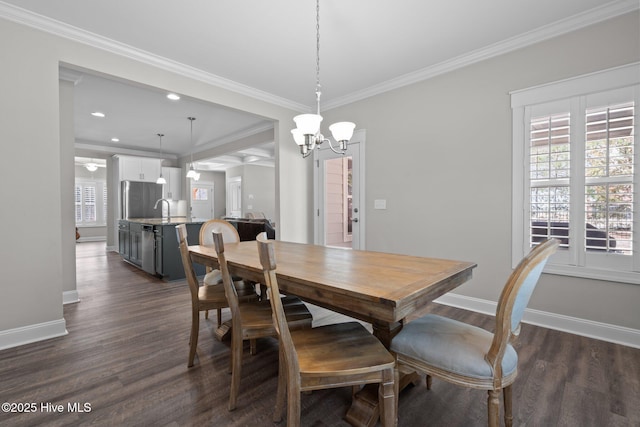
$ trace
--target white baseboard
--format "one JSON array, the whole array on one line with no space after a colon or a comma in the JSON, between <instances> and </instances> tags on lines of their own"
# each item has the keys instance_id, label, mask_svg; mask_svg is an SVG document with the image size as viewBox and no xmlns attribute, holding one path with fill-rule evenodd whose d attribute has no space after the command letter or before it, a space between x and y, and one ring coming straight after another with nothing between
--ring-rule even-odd
<instances>
[{"instance_id":1,"label":"white baseboard","mask_svg":"<svg viewBox=\"0 0 640 427\"><path fill-rule=\"evenodd\" d=\"M63 318L58 320L16 328L4 331L0 331L0 350L6 349L39 341L57 337L67 335L66 323Z\"/></svg>"},{"instance_id":2,"label":"white baseboard","mask_svg":"<svg viewBox=\"0 0 640 427\"><path fill-rule=\"evenodd\" d=\"M63 305L68 304L80 302L79 295L76 289L72 291L64 291L63 294Z\"/></svg>"},{"instance_id":3,"label":"white baseboard","mask_svg":"<svg viewBox=\"0 0 640 427\"><path fill-rule=\"evenodd\" d=\"M91 242L106 241L106 236L93 236L83 237L81 236L80 238L75 241L79 243L86 242Z\"/></svg>"},{"instance_id":4,"label":"white baseboard","mask_svg":"<svg viewBox=\"0 0 640 427\"><path fill-rule=\"evenodd\" d=\"M561 331L636 348L640 348L640 330L583 319L526 308L522 322ZM446 305L495 316L497 306L496 302L449 293L439 298L435 302Z\"/></svg>"}]
</instances>

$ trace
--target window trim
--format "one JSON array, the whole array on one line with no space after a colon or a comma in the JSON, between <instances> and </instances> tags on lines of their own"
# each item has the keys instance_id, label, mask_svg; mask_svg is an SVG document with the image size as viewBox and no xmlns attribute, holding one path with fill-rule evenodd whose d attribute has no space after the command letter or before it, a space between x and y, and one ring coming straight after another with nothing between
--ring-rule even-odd
<instances>
[{"instance_id":1,"label":"window trim","mask_svg":"<svg viewBox=\"0 0 640 427\"><path fill-rule=\"evenodd\" d=\"M512 150L512 175L513 179L512 198L512 267L515 267L529 249L528 242L525 238L525 222L529 182L525 173L528 168L528 160L525 155L527 151L525 144L527 140L529 107L541 104L564 101L577 102L573 98L630 87L634 89L636 128L640 122L638 118L640 110L640 61L631 64L525 89L510 92L512 112L512 135L513 141ZM601 280L640 284L640 272L594 268L590 266L569 265L566 260L563 264L555 263L553 256L543 270L548 273ZM637 186L640 179L640 149L634 150L636 170L633 183ZM640 245L636 245L631 262L636 268L640 267ZM584 127L579 124L584 122L584 118L579 118L576 125L572 117L572 131L582 132ZM576 168L584 167L584 162L572 161ZM572 176L578 176L579 170L572 170ZM636 207L640 204L640 200L635 200ZM640 228L636 227L636 233L640 233ZM640 147L640 139L636 146ZM640 208L636 212L640 214Z\"/></svg>"}]
</instances>

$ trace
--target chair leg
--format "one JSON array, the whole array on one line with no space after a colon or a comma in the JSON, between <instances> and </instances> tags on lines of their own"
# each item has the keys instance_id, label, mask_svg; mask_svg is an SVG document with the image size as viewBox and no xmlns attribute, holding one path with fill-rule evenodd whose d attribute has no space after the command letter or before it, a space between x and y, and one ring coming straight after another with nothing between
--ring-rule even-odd
<instances>
[{"instance_id":1,"label":"chair leg","mask_svg":"<svg viewBox=\"0 0 640 427\"><path fill-rule=\"evenodd\" d=\"M279 363L278 380L277 391L276 404L274 410L273 421L277 423L282 420L282 416L286 403L287 378L286 377L286 366L281 346L280 345L279 356Z\"/></svg>"},{"instance_id":2,"label":"chair leg","mask_svg":"<svg viewBox=\"0 0 640 427\"><path fill-rule=\"evenodd\" d=\"M426 375L426 386L427 390L431 390L432 382L432 377L430 375Z\"/></svg>"},{"instance_id":3,"label":"chair leg","mask_svg":"<svg viewBox=\"0 0 640 427\"><path fill-rule=\"evenodd\" d=\"M499 427L500 425L499 412L500 414L500 390L488 390L488 399L487 403L488 411L488 427Z\"/></svg>"},{"instance_id":4,"label":"chair leg","mask_svg":"<svg viewBox=\"0 0 640 427\"><path fill-rule=\"evenodd\" d=\"M251 355L255 355L257 352L257 348L256 339L250 339L250 353Z\"/></svg>"},{"instance_id":5,"label":"chair leg","mask_svg":"<svg viewBox=\"0 0 640 427\"><path fill-rule=\"evenodd\" d=\"M192 367L194 364L194 360L196 352L198 339L199 327L199 310L193 310L192 317L192 324L190 338L190 347L188 363L188 367Z\"/></svg>"},{"instance_id":6,"label":"chair leg","mask_svg":"<svg viewBox=\"0 0 640 427\"><path fill-rule=\"evenodd\" d=\"M301 409L301 391L298 384L294 381L287 381L288 384L287 389L288 398L287 405L287 427L300 427L301 425L300 415Z\"/></svg>"},{"instance_id":7,"label":"chair leg","mask_svg":"<svg viewBox=\"0 0 640 427\"><path fill-rule=\"evenodd\" d=\"M379 397L380 419L382 427L392 427L397 426L397 406L396 391L397 387L395 383L396 379L396 369L388 369L383 371L383 378L379 388Z\"/></svg>"},{"instance_id":8,"label":"chair leg","mask_svg":"<svg viewBox=\"0 0 640 427\"><path fill-rule=\"evenodd\" d=\"M239 392L242 366L243 343L241 335L237 340L235 336L232 336L232 341L231 345L232 349L231 356L232 361L231 374L232 376L231 381L229 403L228 407L229 411L235 410L237 398Z\"/></svg>"},{"instance_id":9,"label":"chair leg","mask_svg":"<svg viewBox=\"0 0 640 427\"><path fill-rule=\"evenodd\" d=\"M504 409L505 427L511 427L513 423L512 406L512 384L503 389Z\"/></svg>"},{"instance_id":10,"label":"chair leg","mask_svg":"<svg viewBox=\"0 0 640 427\"><path fill-rule=\"evenodd\" d=\"M208 319L209 317L209 310L205 310L205 319Z\"/></svg>"},{"instance_id":11,"label":"chair leg","mask_svg":"<svg viewBox=\"0 0 640 427\"><path fill-rule=\"evenodd\" d=\"M217 310L217 324L219 327L222 323L222 319L221 310L219 307Z\"/></svg>"}]
</instances>

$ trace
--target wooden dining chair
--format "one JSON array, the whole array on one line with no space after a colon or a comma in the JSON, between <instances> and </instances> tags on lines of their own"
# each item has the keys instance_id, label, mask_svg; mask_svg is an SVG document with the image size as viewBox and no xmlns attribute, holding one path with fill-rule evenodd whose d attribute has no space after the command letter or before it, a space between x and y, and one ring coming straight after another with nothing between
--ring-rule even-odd
<instances>
[{"instance_id":1,"label":"wooden dining chair","mask_svg":"<svg viewBox=\"0 0 640 427\"><path fill-rule=\"evenodd\" d=\"M273 421L280 422L286 403L287 409L287 426L300 426L301 392L322 389L380 383L378 395L381 424L387 427L397 425L397 405L398 383L394 357L385 348L382 343L358 322L351 322L336 324L301 330L291 330L287 324L282 304L278 298L270 298L274 321L280 338L280 363L277 398ZM268 241L265 232L258 236L258 248L266 285L271 295L279 295L279 289L276 274L276 263L272 241Z\"/></svg>"},{"instance_id":2,"label":"wooden dining chair","mask_svg":"<svg viewBox=\"0 0 640 427\"><path fill-rule=\"evenodd\" d=\"M190 348L188 362L188 367L193 367L197 346L199 330L200 312L210 310L218 310L229 306L227 301L223 284L211 285L200 285L198 278L195 272L188 248L186 224L179 224L176 229L185 276L190 290L192 306L192 323L190 337ZM253 289L247 288L240 288L238 291L238 299L245 301L257 300L258 298Z\"/></svg>"},{"instance_id":3,"label":"wooden dining chair","mask_svg":"<svg viewBox=\"0 0 640 427\"><path fill-rule=\"evenodd\" d=\"M238 291L231 279L224 251L224 238L221 232L214 230L212 234L225 291L231 312L232 321L231 344L231 372L232 376L228 409L233 410L235 409L240 387L241 372L244 340L250 340L250 354L256 354L256 339L266 337L277 337L277 333L273 323L270 302L265 299L260 301L240 302L238 296ZM284 321L292 330L305 329L310 329L312 325L312 316L305 304L298 298L294 296L285 296L278 298L279 294L273 294L284 311Z\"/></svg>"},{"instance_id":4,"label":"wooden dining chair","mask_svg":"<svg viewBox=\"0 0 640 427\"><path fill-rule=\"evenodd\" d=\"M216 228L223 233L224 241L228 243L237 242L241 241L237 230L232 224L227 221L219 219L211 219L202 224L199 234L199 245L213 245L212 234L213 229ZM203 281L204 285L222 285L222 277L219 269L213 269L208 265L205 270L205 275ZM255 292L255 283L244 280L240 277L233 277L236 286L241 292L243 288L247 288L247 292L250 290ZM221 323L221 316L222 308L217 308L217 320L219 326ZM208 318L208 309L205 313L205 318Z\"/></svg>"},{"instance_id":5,"label":"wooden dining chair","mask_svg":"<svg viewBox=\"0 0 640 427\"><path fill-rule=\"evenodd\" d=\"M503 392L505 425L509 427L512 423L512 385L517 375L517 354L510 341L519 334L521 320L526 306L549 256L555 252L560 242L554 239L550 239L535 247L518 265L511 274L499 298L496 314L496 326L493 334L483 329L445 317L429 314L405 324L402 329L392 340L390 349L395 355L399 366L404 365L426 374L427 389L431 388L431 376L457 385L477 389L488 390L488 426L497 427L500 423L500 393Z\"/></svg>"}]
</instances>

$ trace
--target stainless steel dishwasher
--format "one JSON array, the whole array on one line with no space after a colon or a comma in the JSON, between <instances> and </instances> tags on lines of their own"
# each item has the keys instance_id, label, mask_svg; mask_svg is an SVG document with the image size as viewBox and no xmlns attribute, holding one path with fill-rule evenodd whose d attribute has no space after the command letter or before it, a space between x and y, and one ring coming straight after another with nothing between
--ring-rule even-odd
<instances>
[{"instance_id":1,"label":"stainless steel dishwasher","mask_svg":"<svg viewBox=\"0 0 640 427\"><path fill-rule=\"evenodd\" d=\"M146 225L142 225L142 269L146 272L152 274L156 274L155 267L155 238L154 229L153 225L148 225L144 224Z\"/></svg>"}]
</instances>

